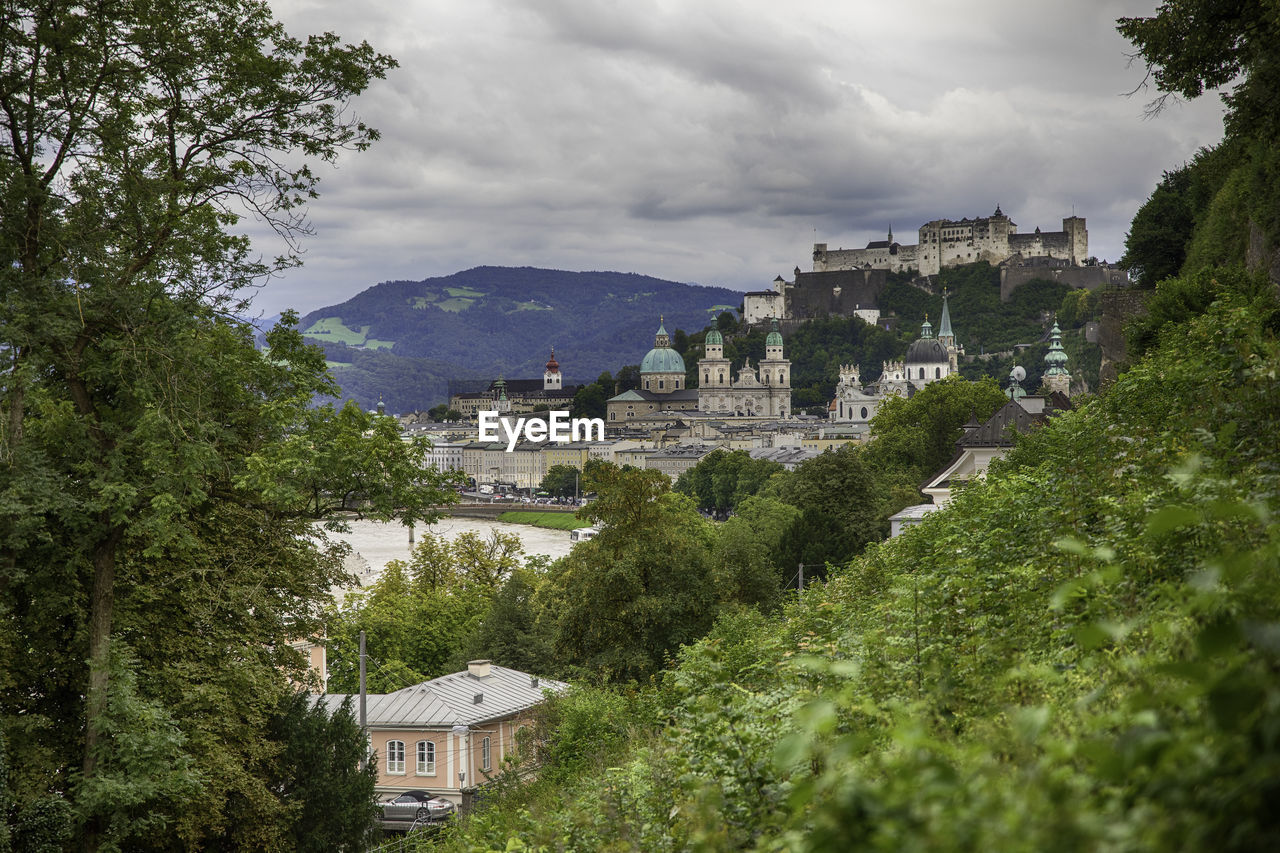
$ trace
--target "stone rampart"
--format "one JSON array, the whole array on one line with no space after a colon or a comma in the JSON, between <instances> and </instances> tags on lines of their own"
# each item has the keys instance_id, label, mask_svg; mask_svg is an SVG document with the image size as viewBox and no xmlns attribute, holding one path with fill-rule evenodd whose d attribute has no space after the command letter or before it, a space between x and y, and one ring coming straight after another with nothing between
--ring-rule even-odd
<instances>
[{"instance_id":1,"label":"stone rampart","mask_svg":"<svg viewBox=\"0 0 1280 853\"><path fill-rule=\"evenodd\" d=\"M1128 282L1125 271L1111 266L1071 266L1053 267L1041 265L1005 266L1000 271L1000 297L1002 302L1007 302L1016 289L1032 280L1039 279L1065 283L1074 289L1096 289L1101 286L1124 287Z\"/></svg>"}]
</instances>

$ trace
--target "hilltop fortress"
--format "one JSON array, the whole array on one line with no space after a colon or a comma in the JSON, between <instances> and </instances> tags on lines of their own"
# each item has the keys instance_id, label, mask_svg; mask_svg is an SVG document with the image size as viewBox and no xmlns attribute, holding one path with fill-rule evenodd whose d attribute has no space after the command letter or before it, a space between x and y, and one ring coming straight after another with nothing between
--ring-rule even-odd
<instances>
[{"instance_id":1,"label":"hilltop fortress","mask_svg":"<svg viewBox=\"0 0 1280 853\"><path fill-rule=\"evenodd\" d=\"M743 311L747 324L778 320L803 320L823 316L860 316L872 325L879 321L878 298L890 272L915 274L920 277L936 275L943 269L984 260L1000 270L1001 299L1006 301L1016 288L1034 279L1058 281L1075 288L1095 288L1104 284L1122 284L1128 279L1122 270L1089 257L1086 219L1073 215L1062 220L1062 231L1018 233L1017 226L999 207L988 217L932 220L919 227L917 244L896 243L891 227L885 240L871 241L862 249L829 249L827 243L814 243L811 273L795 268L793 282L776 277L772 289L745 293Z\"/></svg>"},{"instance_id":2,"label":"hilltop fortress","mask_svg":"<svg viewBox=\"0 0 1280 853\"><path fill-rule=\"evenodd\" d=\"M1018 234L1017 225L997 206L993 214L987 217L954 221L945 219L933 220L919 227L919 243L907 245L895 243L891 227L886 240L869 242L865 248L828 250L826 243L814 243L813 272L850 269L880 269L896 272L915 272L921 275L935 275L943 268L985 260L995 267L1016 257L1026 260L1037 258L1055 260L1073 266L1083 266L1088 255L1088 237L1085 218L1073 216L1062 219L1062 231L1043 233L1038 226L1032 234Z\"/></svg>"}]
</instances>

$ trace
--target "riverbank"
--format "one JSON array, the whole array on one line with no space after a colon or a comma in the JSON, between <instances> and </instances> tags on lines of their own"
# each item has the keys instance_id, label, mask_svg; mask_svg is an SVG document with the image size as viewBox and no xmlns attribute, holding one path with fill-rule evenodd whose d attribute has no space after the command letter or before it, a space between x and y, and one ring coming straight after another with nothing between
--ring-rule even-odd
<instances>
[{"instance_id":1,"label":"riverbank","mask_svg":"<svg viewBox=\"0 0 1280 853\"><path fill-rule=\"evenodd\" d=\"M572 530L591 526L591 522L577 518L575 515L566 512L542 511L505 511L498 516L498 520L505 523L522 524L545 528L563 530Z\"/></svg>"}]
</instances>

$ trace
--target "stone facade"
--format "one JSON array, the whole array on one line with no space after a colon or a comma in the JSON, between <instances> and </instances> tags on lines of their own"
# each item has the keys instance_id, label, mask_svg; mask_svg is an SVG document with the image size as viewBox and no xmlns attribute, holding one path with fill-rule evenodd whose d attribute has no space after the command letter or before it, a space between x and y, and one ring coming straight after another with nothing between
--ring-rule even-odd
<instances>
[{"instance_id":1,"label":"stone facade","mask_svg":"<svg viewBox=\"0 0 1280 853\"><path fill-rule=\"evenodd\" d=\"M880 319L878 301L880 293L887 282L887 271L882 269L838 269L805 273L796 268L793 281L787 281L780 276L773 281L773 290L747 292L744 296L743 322L753 325L772 320L806 320L832 316L858 316L870 325L876 325Z\"/></svg>"},{"instance_id":2,"label":"stone facade","mask_svg":"<svg viewBox=\"0 0 1280 853\"><path fill-rule=\"evenodd\" d=\"M766 338L766 356L754 368L746 361L738 371L737 380L733 379L731 364L723 355L723 339L719 332L710 332L705 341L705 357L698 361L698 409L702 412L729 416L786 418L791 410L790 361L784 358L783 340L774 320L774 328Z\"/></svg>"},{"instance_id":3,"label":"stone facade","mask_svg":"<svg viewBox=\"0 0 1280 853\"><path fill-rule=\"evenodd\" d=\"M813 272L852 269L880 270L935 275L943 268L984 260L995 266L1016 256L1023 258L1043 257L1064 260L1075 266L1083 265L1088 255L1088 239L1085 218L1073 216L1062 219L1062 231L1044 233L1038 226L1033 233L1019 234L1015 223L997 207L991 216L956 221L944 219L929 221L919 228L917 245L897 244L890 229L887 240L870 242L864 249L829 249L826 243L814 243Z\"/></svg>"}]
</instances>

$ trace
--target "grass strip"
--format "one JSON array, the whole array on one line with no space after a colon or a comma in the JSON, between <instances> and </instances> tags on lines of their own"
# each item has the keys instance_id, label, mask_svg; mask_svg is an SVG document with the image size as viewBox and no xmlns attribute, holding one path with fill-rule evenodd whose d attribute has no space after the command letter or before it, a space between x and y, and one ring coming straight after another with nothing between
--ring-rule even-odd
<instances>
[{"instance_id":1,"label":"grass strip","mask_svg":"<svg viewBox=\"0 0 1280 853\"><path fill-rule=\"evenodd\" d=\"M565 512L521 511L506 511L499 516L498 521L510 523L525 524L545 528L568 530L590 527L592 522L577 518L574 514Z\"/></svg>"}]
</instances>

